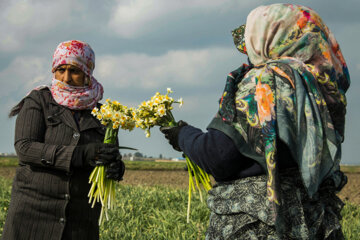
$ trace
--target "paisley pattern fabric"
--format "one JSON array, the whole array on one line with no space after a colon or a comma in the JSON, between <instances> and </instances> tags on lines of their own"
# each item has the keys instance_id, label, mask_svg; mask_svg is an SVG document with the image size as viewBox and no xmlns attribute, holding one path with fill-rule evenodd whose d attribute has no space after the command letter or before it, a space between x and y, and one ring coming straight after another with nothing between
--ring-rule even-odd
<instances>
[{"instance_id":1,"label":"paisley pattern fabric","mask_svg":"<svg viewBox=\"0 0 360 240\"><path fill-rule=\"evenodd\" d=\"M255 66L248 68L243 66L229 74L218 113L208 127L217 129L222 131L232 138L238 149L242 154L257 161L267 171L267 198L274 210L272 222L276 223L277 229L282 229L283 217L281 210L284 196L281 196L282 183L279 177L277 158L277 139L281 140L288 146L298 167L305 192L311 198L315 197L321 184L330 178L338 188L345 178L340 172L339 165L341 158L341 144L343 140L346 100L345 93L350 83L349 74L338 44L330 31L322 21L318 14L311 9L303 6L288 4L275 4L256 8L248 16L245 29L245 38L246 52L251 62ZM229 97L224 101L224 95ZM238 71L242 73L235 76Z\"/></svg>"},{"instance_id":2,"label":"paisley pattern fabric","mask_svg":"<svg viewBox=\"0 0 360 240\"><path fill-rule=\"evenodd\" d=\"M52 72L54 72L60 65L69 64L75 66L79 68L88 76L92 76L93 71L95 67L95 56L94 52L90 46L90 45L84 42L76 40L69 40L71 41L66 41L59 44L56 49L53 55Z\"/></svg>"},{"instance_id":3,"label":"paisley pattern fabric","mask_svg":"<svg viewBox=\"0 0 360 240\"><path fill-rule=\"evenodd\" d=\"M79 87L71 86L53 78L51 88L50 86L51 93L55 101L59 104L67 107L73 110L77 110L92 109L96 106L97 102L101 100L103 96L103 88L101 84L97 82L97 80L92 76L89 86Z\"/></svg>"},{"instance_id":4,"label":"paisley pattern fabric","mask_svg":"<svg viewBox=\"0 0 360 240\"><path fill-rule=\"evenodd\" d=\"M232 122L235 116L236 112L236 108L234 98L235 100L235 94L237 90L237 86L244 76L251 68L248 64L243 64L242 66L229 74L226 81L225 89L221 98L219 102L220 104L219 111L219 115L221 115L223 121L230 123Z\"/></svg>"},{"instance_id":5,"label":"paisley pattern fabric","mask_svg":"<svg viewBox=\"0 0 360 240\"><path fill-rule=\"evenodd\" d=\"M281 194L285 196L281 201L281 214L285 216L282 220L281 229L275 228L275 223L272 216L276 213L266 195L266 186L267 178L265 175L250 177L229 182L217 183L209 192L208 201L208 206L211 210L210 223L206 235L206 240L265 239L279 240L282 239L328 239L339 240L344 239L341 229L340 221L341 217L340 212L343 206L341 200L336 196L333 182L329 181L324 182L319 191L311 200L302 185L301 177L294 168L286 173L280 174L281 183L281 191L287 194Z\"/></svg>"},{"instance_id":6,"label":"paisley pattern fabric","mask_svg":"<svg viewBox=\"0 0 360 240\"><path fill-rule=\"evenodd\" d=\"M292 57L304 63L309 69L314 76L315 82L323 96L335 127L339 134L343 137L344 133L344 121L346 109L346 100L345 93L350 84L350 79L346 63L339 46L333 34L323 22L319 15L312 9L304 6L289 4L274 4L267 6L261 6L251 11L247 18L245 33L245 42L248 57L254 65L264 64L270 60L285 57Z\"/></svg>"},{"instance_id":7,"label":"paisley pattern fabric","mask_svg":"<svg viewBox=\"0 0 360 240\"><path fill-rule=\"evenodd\" d=\"M231 32L232 34L234 43L236 47L241 53L246 54L247 54L246 49L244 34L245 34L245 29L246 25L244 24L235 29Z\"/></svg>"}]
</instances>

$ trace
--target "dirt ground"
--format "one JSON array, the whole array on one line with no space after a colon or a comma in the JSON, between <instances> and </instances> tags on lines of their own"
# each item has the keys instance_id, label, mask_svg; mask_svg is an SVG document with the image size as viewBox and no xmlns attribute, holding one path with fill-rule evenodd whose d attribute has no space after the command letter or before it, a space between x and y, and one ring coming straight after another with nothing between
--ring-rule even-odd
<instances>
[{"instance_id":1,"label":"dirt ground","mask_svg":"<svg viewBox=\"0 0 360 240\"><path fill-rule=\"evenodd\" d=\"M188 188L188 173L185 171L162 171L140 170L128 170L125 172L124 179L121 184L137 185L148 186L161 185L165 185L180 188ZM348 182L344 189L338 194L342 200L346 200L356 204L360 206L360 171L355 173L345 173L348 177ZM10 179L14 177L15 171L15 167L2 167L0 170L0 175Z\"/></svg>"},{"instance_id":2,"label":"dirt ground","mask_svg":"<svg viewBox=\"0 0 360 240\"><path fill-rule=\"evenodd\" d=\"M348 182L339 194L340 198L344 200L347 200L358 205L360 205L360 173L347 173L348 181Z\"/></svg>"},{"instance_id":3,"label":"dirt ground","mask_svg":"<svg viewBox=\"0 0 360 240\"><path fill-rule=\"evenodd\" d=\"M145 185L149 186L158 185L169 185L175 187L185 188L188 187L188 173L185 171L175 171L171 172L165 171L134 171L128 170L125 174L123 184L138 185ZM360 206L360 173L346 173L348 178L348 182L339 194L339 196L342 200L346 200L356 204Z\"/></svg>"}]
</instances>

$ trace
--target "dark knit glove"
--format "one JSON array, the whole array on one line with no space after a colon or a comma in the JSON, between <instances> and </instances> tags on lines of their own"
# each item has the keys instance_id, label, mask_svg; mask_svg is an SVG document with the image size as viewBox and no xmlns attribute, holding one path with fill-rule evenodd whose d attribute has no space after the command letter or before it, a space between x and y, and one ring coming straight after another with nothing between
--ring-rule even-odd
<instances>
[{"instance_id":1,"label":"dark knit glove","mask_svg":"<svg viewBox=\"0 0 360 240\"><path fill-rule=\"evenodd\" d=\"M78 167L89 166L94 167L98 165L108 165L113 162L117 161L117 159L120 155L117 145L113 144L97 143L92 143L88 144L82 145L76 147L73 154L71 165L76 168Z\"/></svg>"},{"instance_id":2,"label":"dark knit glove","mask_svg":"<svg viewBox=\"0 0 360 240\"><path fill-rule=\"evenodd\" d=\"M117 181L121 181L125 172L125 165L123 161L122 160L122 156L120 155L115 159L117 160L113 162L108 165L106 171L106 177Z\"/></svg>"},{"instance_id":3,"label":"dark knit glove","mask_svg":"<svg viewBox=\"0 0 360 240\"><path fill-rule=\"evenodd\" d=\"M181 129L183 127L188 125L187 123L181 120L176 124L178 125L171 127L160 127L160 131L164 134L166 139L168 139L168 141L176 151L181 151L181 150L178 143L178 136Z\"/></svg>"}]
</instances>

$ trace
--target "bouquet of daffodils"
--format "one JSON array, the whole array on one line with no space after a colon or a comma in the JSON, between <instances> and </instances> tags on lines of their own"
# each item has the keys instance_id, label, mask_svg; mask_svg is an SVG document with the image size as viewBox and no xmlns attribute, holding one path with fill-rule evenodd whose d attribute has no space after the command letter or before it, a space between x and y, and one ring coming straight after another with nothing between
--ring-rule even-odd
<instances>
[{"instance_id":1,"label":"bouquet of daffodils","mask_svg":"<svg viewBox=\"0 0 360 240\"><path fill-rule=\"evenodd\" d=\"M134 116L136 127L143 129L146 133L146 137L150 137L150 128L156 125L161 126L176 126L177 124L171 112L173 103L179 103L181 108L183 101L181 98L177 101L170 97L169 98L169 93L172 93L172 91L169 87L166 94L162 95L158 92L149 100L143 102L135 111ZM211 189L211 183L209 175L205 172L197 165L190 160L186 155L185 157L189 174L189 184L187 216L187 222L189 223L190 212L191 198L191 194L194 189L195 192L195 184L201 197L200 198L201 202L203 201L202 195L200 187L200 182L207 192Z\"/></svg>"},{"instance_id":2,"label":"bouquet of daffodils","mask_svg":"<svg viewBox=\"0 0 360 240\"><path fill-rule=\"evenodd\" d=\"M142 102L137 109L127 107L115 101L106 100L106 103L102 105L100 109L94 108L92 113L101 123L107 127L105 136L104 143L110 143L115 144L117 139L119 128L131 131L136 127L145 130L146 137L150 137L150 128L156 126L176 126L177 124L171 112L173 103L179 103L181 108L183 101L181 98L176 101L168 95L173 91L168 87L166 95L161 95L158 91L150 100ZM90 176L89 181L92 185L88 194L89 200L93 207L96 202L101 202L102 206L99 222L99 226L102 223L104 215L108 218L107 209L114 209L115 197L115 185L114 181L106 178L105 174L106 166L96 166ZM185 156L189 174L189 190L187 216L187 222L189 222L191 199L192 191L195 191L195 184L199 192L201 201L203 201L200 186L200 182L207 192L211 187L210 176L186 156Z\"/></svg>"},{"instance_id":3,"label":"bouquet of daffodils","mask_svg":"<svg viewBox=\"0 0 360 240\"><path fill-rule=\"evenodd\" d=\"M92 114L99 120L100 120L102 124L106 126L106 131L104 141L106 143L116 144L119 128L131 131L135 128L134 115L135 110L122 105L116 101L111 101L107 99L105 104L102 105L100 109L96 108L92 109ZM114 209L115 199L115 184L114 180L107 179L105 175L106 166L96 166L89 177L89 181L92 185L88 194L89 200L93 208L96 202L101 202L102 206L99 221L99 226L103 222L103 218L105 214L107 221L108 217L107 209Z\"/></svg>"}]
</instances>

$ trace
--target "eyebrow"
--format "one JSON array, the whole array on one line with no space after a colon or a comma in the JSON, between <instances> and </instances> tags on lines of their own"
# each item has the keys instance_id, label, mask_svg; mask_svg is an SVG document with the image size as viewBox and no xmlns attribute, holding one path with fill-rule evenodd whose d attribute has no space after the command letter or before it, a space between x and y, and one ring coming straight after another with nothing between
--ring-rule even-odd
<instances>
[{"instance_id":1,"label":"eyebrow","mask_svg":"<svg viewBox=\"0 0 360 240\"><path fill-rule=\"evenodd\" d=\"M77 70L81 70L81 69L75 66L66 67L64 66L60 66L56 69L62 69Z\"/></svg>"}]
</instances>

